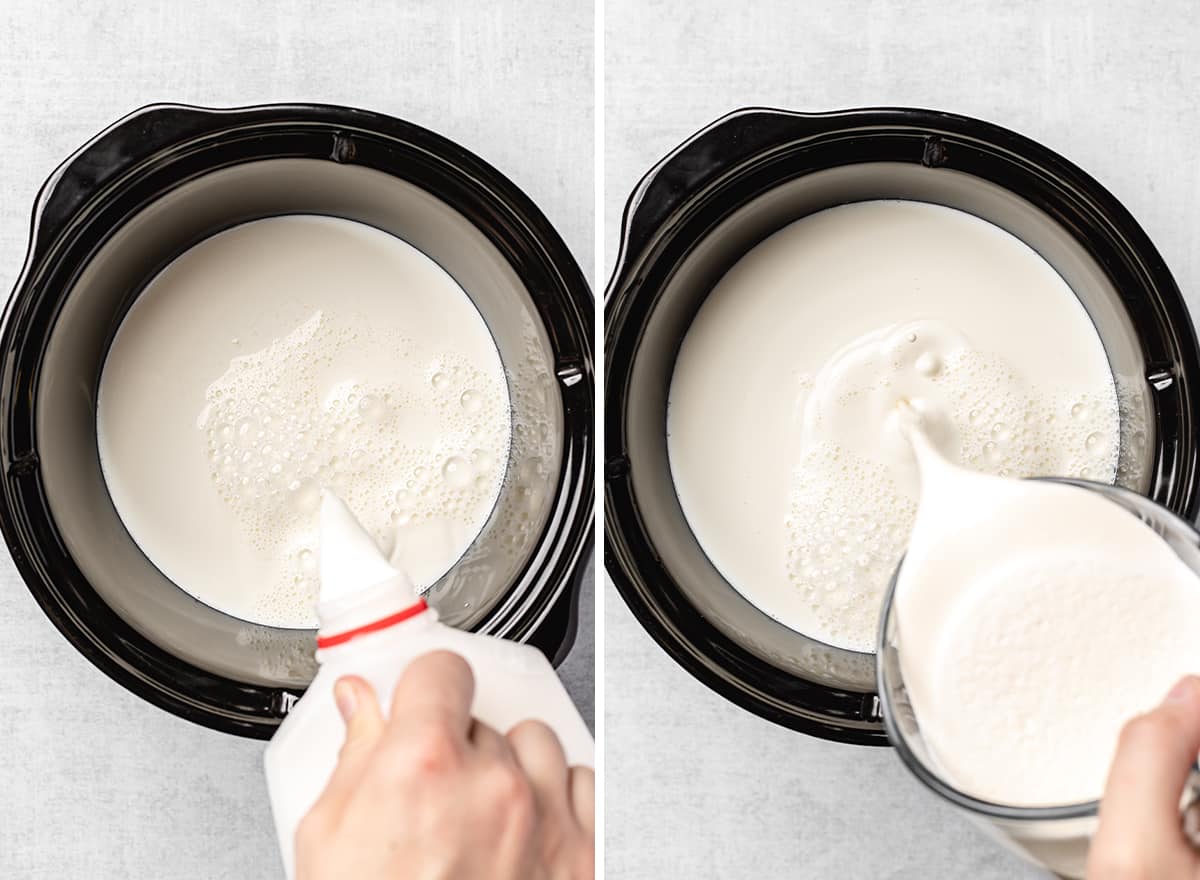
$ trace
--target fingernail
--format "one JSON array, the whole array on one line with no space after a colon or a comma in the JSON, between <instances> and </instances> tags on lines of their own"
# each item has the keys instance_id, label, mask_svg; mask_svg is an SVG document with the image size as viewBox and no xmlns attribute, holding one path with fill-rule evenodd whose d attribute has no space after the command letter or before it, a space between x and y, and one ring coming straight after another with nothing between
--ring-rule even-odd
<instances>
[{"instance_id":1,"label":"fingernail","mask_svg":"<svg viewBox=\"0 0 1200 880\"><path fill-rule=\"evenodd\" d=\"M349 724L355 713L357 704L357 698L353 687L348 681L339 681L335 686L334 690L335 702L344 721Z\"/></svg>"},{"instance_id":2,"label":"fingernail","mask_svg":"<svg viewBox=\"0 0 1200 880\"><path fill-rule=\"evenodd\" d=\"M1188 698L1192 690L1192 682L1190 678L1183 678L1172 687L1165 700L1167 702L1178 702L1183 701Z\"/></svg>"}]
</instances>

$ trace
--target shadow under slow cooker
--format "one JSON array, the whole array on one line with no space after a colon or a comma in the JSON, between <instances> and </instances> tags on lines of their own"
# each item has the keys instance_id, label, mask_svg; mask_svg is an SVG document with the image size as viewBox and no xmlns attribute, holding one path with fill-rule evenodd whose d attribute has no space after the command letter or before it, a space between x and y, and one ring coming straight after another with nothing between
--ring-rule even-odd
<instances>
[{"instance_id":1,"label":"shadow under slow cooker","mask_svg":"<svg viewBox=\"0 0 1200 880\"><path fill-rule=\"evenodd\" d=\"M879 199L915 200L957 208L989 221L1027 243L1059 272L1083 304L1099 333L1116 382L1121 424L1118 482L1191 517L1195 514L1194 427L1198 409L1190 390L1198 369L1195 337L1179 293L1148 240L1115 200L1077 169L1035 144L985 123L926 111L884 110L815 115L752 110L732 114L696 136L647 174L627 206L621 254L606 304L606 566L627 603L662 646L702 681L741 705L783 725L842 741L886 744L874 688L874 655L840 649L800 634L766 615L728 584L700 547L684 516L671 479L666 436L667 394L681 342L704 299L729 268L766 237L799 218L836 205Z\"/></svg>"},{"instance_id":2,"label":"shadow under slow cooker","mask_svg":"<svg viewBox=\"0 0 1200 880\"><path fill-rule=\"evenodd\" d=\"M534 643L558 660L573 643L578 567L589 543L591 398L586 285L558 237L517 190L465 151L407 123L343 108L279 107L217 112L185 108L152 108L139 114L195 121L218 130L265 124L280 142L206 159L183 176L183 158L156 156L143 173L144 190L109 193L96 210L112 212L109 229L91 233L97 246L71 267L55 266L65 283L38 288L27 276L10 309L7 350L18 349L24 372L5 381L9 424L31 420L36 470L16 466L24 480L41 480L8 503L6 530L36 571L25 578L56 624L103 669L155 703L206 725L246 735L267 737L315 672L313 631L273 628L246 622L212 609L177 587L150 563L131 539L113 506L100 468L96 436L96 393L106 352L124 315L149 280L189 246L238 223L286 214L319 214L359 221L398 236L438 262L471 297L494 338L510 389L512 429L510 456L498 501L482 531L455 565L430 590L427 597L448 624ZM419 185L391 171L403 162L387 132L347 129L365 122L428 140L461 166L473 161L495 178L477 183L481 194L440 197L429 175ZM465 213L448 202L476 198L484 205L498 181L511 188L509 208L531 223L530 242L501 248L509 231L488 226L488 209ZM40 351L27 352L29 337L10 338L21 318L41 328ZM292 121L295 131L279 131L279 117ZM38 310L54 317L38 325ZM106 616L109 610L136 635ZM227 141L254 142L232 133ZM9 429L10 474L14 433Z\"/></svg>"}]
</instances>

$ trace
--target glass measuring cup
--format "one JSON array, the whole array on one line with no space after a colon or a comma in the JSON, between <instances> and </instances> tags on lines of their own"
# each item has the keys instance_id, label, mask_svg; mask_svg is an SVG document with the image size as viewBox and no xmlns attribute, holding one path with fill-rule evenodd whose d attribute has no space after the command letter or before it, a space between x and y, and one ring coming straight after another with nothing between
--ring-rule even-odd
<instances>
[{"instance_id":1,"label":"glass measuring cup","mask_svg":"<svg viewBox=\"0 0 1200 880\"><path fill-rule=\"evenodd\" d=\"M900 663L902 640L896 619L894 597L903 563L902 559L894 574L884 599L877 645L877 681L881 712L888 737L907 769L938 796L956 807L986 832L1027 859L1065 878L1084 878L1089 845L1098 823L1099 800L1054 806L1020 807L989 802L963 792L945 777L925 739L910 702ZM1052 478L1056 481L1096 492L1135 516L1155 531L1191 570L1200 575L1200 536L1192 525L1145 497L1124 488L1080 480ZM1186 826L1191 834L1200 798L1200 772L1194 768L1181 807L1188 819Z\"/></svg>"}]
</instances>

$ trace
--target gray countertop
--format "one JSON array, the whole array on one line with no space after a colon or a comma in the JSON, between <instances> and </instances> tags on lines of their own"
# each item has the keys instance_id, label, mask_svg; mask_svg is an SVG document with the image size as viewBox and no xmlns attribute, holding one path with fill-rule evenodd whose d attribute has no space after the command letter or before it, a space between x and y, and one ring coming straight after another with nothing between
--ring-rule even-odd
<instances>
[{"instance_id":1,"label":"gray countertop","mask_svg":"<svg viewBox=\"0 0 1200 880\"><path fill-rule=\"evenodd\" d=\"M615 256L621 207L641 174L688 135L737 106L760 105L811 111L885 105L928 107L979 116L1029 135L1079 164L1121 199L1156 242L1194 310L1200 305L1200 165L1197 161L1200 8L1190 3L915 1L903 3L770 0L753 4L607 0L605 46L605 209L607 266ZM609 878L684 877L708 880L828 878L1011 878L1039 876L918 787L889 750L837 745L788 732L729 704L686 674L649 639L610 586L604 596L606 873Z\"/></svg>"},{"instance_id":2,"label":"gray countertop","mask_svg":"<svg viewBox=\"0 0 1200 880\"><path fill-rule=\"evenodd\" d=\"M157 100L223 106L290 100L341 103L386 112L429 127L477 152L522 187L560 230L586 272L591 272L593 232L592 10L571 1L483 4L462 0L400 4L370 0L348 5L305 0L263 3L211 1L199 4L134 2L50 3L9 0L0 11L0 287L9 291L22 263L34 194L55 165L99 130L134 108ZM206 731L150 706L110 681L72 649L43 616L4 554L0 567L0 737L8 757L0 765L0 876L17 880L207 880L281 877L260 764L263 744ZM590 720L593 702L592 579L588 575L578 644L562 670L569 689Z\"/></svg>"}]
</instances>

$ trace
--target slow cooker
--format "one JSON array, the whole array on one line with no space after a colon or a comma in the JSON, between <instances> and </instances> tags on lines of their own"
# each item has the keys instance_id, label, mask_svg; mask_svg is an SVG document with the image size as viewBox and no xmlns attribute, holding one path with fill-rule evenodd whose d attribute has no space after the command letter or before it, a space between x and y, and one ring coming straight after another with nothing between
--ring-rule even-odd
<instances>
[{"instance_id":1,"label":"slow cooker","mask_svg":"<svg viewBox=\"0 0 1200 880\"><path fill-rule=\"evenodd\" d=\"M28 257L4 316L1 337L0 527L23 579L53 624L91 661L119 683L160 707L208 727L251 737L268 738L314 675L314 631L263 627L223 614L189 596L159 572L129 537L112 504L100 470L95 431L96 392L105 354L123 316L148 281L182 251L225 228L264 217L300 213L330 215L369 224L405 240L439 263L471 297L493 335L508 378L515 426L506 479L491 519L458 563L431 588L427 598L452 625L535 644L557 662L574 642L577 592L591 545L593 493L592 295L578 266L548 220L513 183L468 150L419 126L377 113L345 107L293 104L221 110L161 104L137 110L94 138L55 170L36 198ZM546 475L549 488L532 507L516 486L530 468ZM517 531L507 527L518 513L529 527Z\"/></svg>"},{"instance_id":2,"label":"slow cooker","mask_svg":"<svg viewBox=\"0 0 1200 880\"><path fill-rule=\"evenodd\" d=\"M1099 333L1117 384L1122 432L1118 482L1191 521L1197 514L1198 350L1191 319L1164 260L1127 210L1094 179L1059 155L1024 137L984 121L930 110L886 108L812 114L753 108L733 112L691 137L646 174L627 201L618 258L607 292L605 312L605 566L620 594L639 621L668 654L706 685L753 713L801 732L849 743L887 745L876 688L874 655L843 650L799 634L758 610L723 579L688 528L672 483L666 444L667 393L680 342L709 291L732 265L769 235L801 217L836 205L876 199L916 200L957 208L989 221L1030 245L1059 272L1080 299Z\"/></svg>"}]
</instances>

